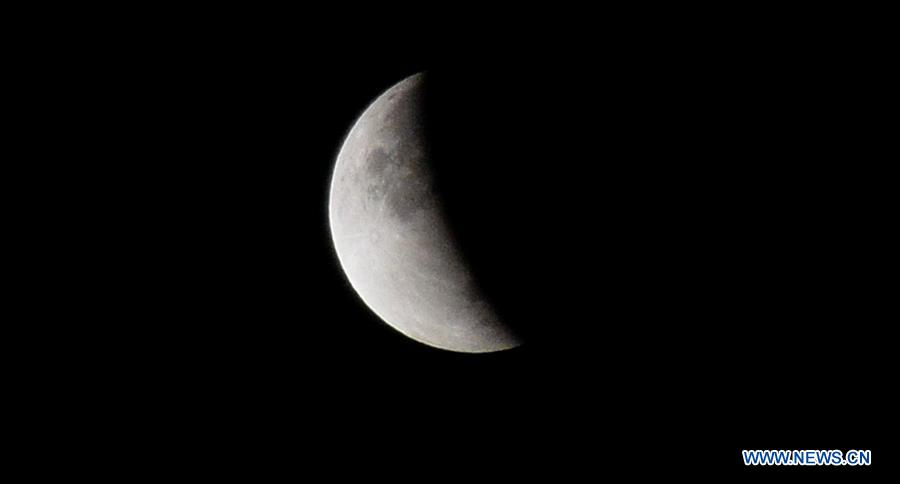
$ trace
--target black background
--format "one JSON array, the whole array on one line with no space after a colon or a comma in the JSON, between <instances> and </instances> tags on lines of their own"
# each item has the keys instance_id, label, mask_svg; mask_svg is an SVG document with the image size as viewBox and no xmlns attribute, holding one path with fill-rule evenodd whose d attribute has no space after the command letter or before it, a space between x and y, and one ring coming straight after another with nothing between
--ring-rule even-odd
<instances>
[{"instance_id":1,"label":"black background","mask_svg":"<svg viewBox=\"0 0 900 484\"><path fill-rule=\"evenodd\" d=\"M744 469L740 449L873 448L876 469L894 460L881 448L887 417L883 408L889 389L886 305L889 300L886 147L889 135L882 115L884 66L871 43L852 47L819 39L694 33L606 31L604 36L578 28L566 38L535 33L498 39L460 35L423 45L404 36L345 46L336 65L304 74L322 85L302 100L304 125L296 162L304 165L300 205L312 223L304 225L303 268L313 285L299 291L310 301L298 306L312 374L329 390L309 396L322 401L327 455L388 473L486 475L554 479L601 475L609 471L724 470L747 473L872 473L873 469ZM364 307L340 272L327 230L326 205L329 176L343 136L370 101L399 80L421 70L429 71L428 121L438 178L451 218L483 286L529 343L499 354L463 355L427 348L392 330Z\"/></svg>"},{"instance_id":2,"label":"black background","mask_svg":"<svg viewBox=\"0 0 900 484\"><path fill-rule=\"evenodd\" d=\"M91 378L138 412L126 412L123 436L150 435L186 461L208 457L206 468L292 469L301 474L321 466L338 475L568 480L603 476L611 472L706 472L870 475L895 464L895 454L885 448L894 373L889 369L895 258L891 252L892 137L883 31L847 17L844 24L818 22L811 12L763 23L734 13L680 12L647 11L625 16L617 12L428 11L422 21L398 6L390 12L293 12L187 11L144 26L123 23L86 44L53 46L73 61L58 69L72 81L58 103L73 103L71 125L98 120L66 145L114 163L97 170L99 226L112 231L98 246L111 261L90 301L111 301L97 318L130 324L103 325L87 337L103 348ZM343 138L367 105L396 82L419 71L428 71L427 123L439 185L455 230L485 291L528 342L520 348L493 354L456 354L418 344L390 328L363 305L340 270L328 229L327 205L331 171ZM740 449L834 449L873 449L872 468L744 468ZM97 247L79 210L78 233Z\"/></svg>"}]
</instances>

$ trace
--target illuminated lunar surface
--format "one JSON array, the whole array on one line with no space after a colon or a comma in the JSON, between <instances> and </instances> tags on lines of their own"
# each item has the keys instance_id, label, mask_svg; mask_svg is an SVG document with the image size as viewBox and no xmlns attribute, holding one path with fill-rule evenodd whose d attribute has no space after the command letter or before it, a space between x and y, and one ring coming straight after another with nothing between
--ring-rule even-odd
<instances>
[{"instance_id":1,"label":"illuminated lunar surface","mask_svg":"<svg viewBox=\"0 0 900 484\"><path fill-rule=\"evenodd\" d=\"M475 353L505 350L521 344L514 332L500 321L489 302L478 289L474 276L466 266L443 214L441 203L433 188L426 135L422 125L423 74L417 74L398 83L376 99L359 118L348 135L338 155L331 185L329 213L332 236L341 265L352 286L365 304L390 326L414 340L442 349Z\"/></svg>"}]
</instances>

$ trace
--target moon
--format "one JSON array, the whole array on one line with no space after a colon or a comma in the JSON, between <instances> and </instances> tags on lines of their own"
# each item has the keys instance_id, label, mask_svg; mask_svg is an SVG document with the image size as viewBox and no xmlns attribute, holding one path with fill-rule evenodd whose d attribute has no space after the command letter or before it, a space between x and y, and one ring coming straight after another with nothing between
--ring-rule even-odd
<instances>
[{"instance_id":1,"label":"moon","mask_svg":"<svg viewBox=\"0 0 900 484\"><path fill-rule=\"evenodd\" d=\"M440 200L433 185L434 173L429 164L428 141L423 126L423 98L424 72L404 79L379 96L361 115L348 134L337 157L331 184L329 210L331 233L340 264L354 290L369 308L391 327L410 338L433 347L459 352L480 353L506 350L520 345L519 336L501 321L489 301L478 288L476 279L466 264L445 218Z\"/></svg>"}]
</instances>

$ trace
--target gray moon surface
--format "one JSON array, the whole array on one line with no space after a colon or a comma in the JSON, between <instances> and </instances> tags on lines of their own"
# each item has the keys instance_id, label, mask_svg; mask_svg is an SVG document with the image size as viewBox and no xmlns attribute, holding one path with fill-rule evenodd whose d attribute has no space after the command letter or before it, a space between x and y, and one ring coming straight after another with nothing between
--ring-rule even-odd
<instances>
[{"instance_id":1,"label":"gray moon surface","mask_svg":"<svg viewBox=\"0 0 900 484\"><path fill-rule=\"evenodd\" d=\"M367 306L390 326L416 341L445 350L473 353L500 351L518 346L521 342L514 332L500 320L490 303L478 289L474 276L466 265L443 214L443 209L432 184L433 174L429 164L427 140L422 125L422 101L424 74L420 73L403 80L379 96L361 115L347 136L336 160L330 189L329 218L334 245L341 265L351 285Z\"/></svg>"}]
</instances>

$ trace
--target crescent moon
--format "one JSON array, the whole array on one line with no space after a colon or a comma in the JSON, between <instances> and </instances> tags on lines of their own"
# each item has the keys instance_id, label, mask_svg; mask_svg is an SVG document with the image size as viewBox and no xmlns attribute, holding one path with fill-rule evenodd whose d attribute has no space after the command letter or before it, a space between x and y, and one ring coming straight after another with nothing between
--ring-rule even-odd
<instances>
[{"instance_id":1,"label":"crescent moon","mask_svg":"<svg viewBox=\"0 0 900 484\"><path fill-rule=\"evenodd\" d=\"M402 80L378 97L361 115L348 134L337 157L331 183L329 213L331 233L340 264L354 290L369 308L391 327L412 339L434 347L458 352L477 353L500 351L518 346L521 340L509 327L501 322L491 304L478 288L474 276L466 265L443 213L442 207L433 185L433 171L429 165L427 138L422 125L424 73L420 73Z\"/></svg>"}]
</instances>

